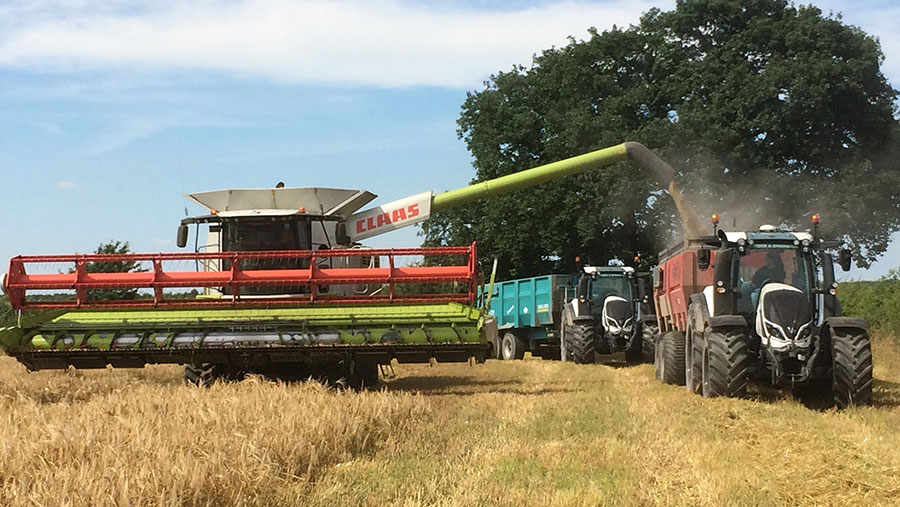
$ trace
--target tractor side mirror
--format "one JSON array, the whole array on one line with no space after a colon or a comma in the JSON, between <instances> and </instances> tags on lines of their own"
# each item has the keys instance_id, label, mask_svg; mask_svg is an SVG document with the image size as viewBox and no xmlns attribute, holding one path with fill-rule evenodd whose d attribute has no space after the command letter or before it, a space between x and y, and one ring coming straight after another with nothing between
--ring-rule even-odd
<instances>
[{"instance_id":1,"label":"tractor side mirror","mask_svg":"<svg viewBox=\"0 0 900 507\"><path fill-rule=\"evenodd\" d=\"M336 224L336 228L335 239L339 246L350 246L351 240L347 232L346 222L341 221Z\"/></svg>"},{"instance_id":2,"label":"tractor side mirror","mask_svg":"<svg viewBox=\"0 0 900 507\"><path fill-rule=\"evenodd\" d=\"M842 270L846 272L850 270L852 258L850 250L845 248L840 250L838 256L839 264Z\"/></svg>"},{"instance_id":3,"label":"tractor side mirror","mask_svg":"<svg viewBox=\"0 0 900 507\"><path fill-rule=\"evenodd\" d=\"M697 251L697 261L699 270L704 271L709 268L711 255L709 249L703 248Z\"/></svg>"},{"instance_id":4,"label":"tractor side mirror","mask_svg":"<svg viewBox=\"0 0 900 507\"><path fill-rule=\"evenodd\" d=\"M187 244L188 239L189 231L188 225L183 224L178 227L177 234L177 246L180 248L184 248Z\"/></svg>"}]
</instances>

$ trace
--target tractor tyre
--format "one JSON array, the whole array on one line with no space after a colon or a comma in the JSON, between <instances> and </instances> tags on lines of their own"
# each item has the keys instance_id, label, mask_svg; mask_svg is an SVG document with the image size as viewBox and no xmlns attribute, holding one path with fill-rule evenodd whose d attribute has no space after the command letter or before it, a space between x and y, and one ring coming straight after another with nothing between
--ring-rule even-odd
<instances>
[{"instance_id":1,"label":"tractor tyre","mask_svg":"<svg viewBox=\"0 0 900 507\"><path fill-rule=\"evenodd\" d=\"M870 340L866 331L857 329L831 329L831 346L833 362L833 378L832 383L834 404L839 408L846 408L859 405L868 405L872 403L873 380L873 367Z\"/></svg>"},{"instance_id":2,"label":"tractor tyre","mask_svg":"<svg viewBox=\"0 0 900 507\"><path fill-rule=\"evenodd\" d=\"M218 380L227 381L238 381L243 379L246 374L230 366L219 364L204 363L200 365L188 364L184 364L184 381L201 387L209 387Z\"/></svg>"},{"instance_id":3,"label":"tractor tyre","mask_svg":"<svg viewBox=\"0 0 900 507\"><path fill-rule=\"evenodd\" d=\"M702 385L703 379L702 375L703 361L703 334L696 332L689 326L686 335L686 343L685 350L686 354L685 361L686 366L685 373L685 385L688 392L702 394Z\"/></svg>"},{"instance_id":4,"label":"tractor tyre","mask_svg":"<svg viewBox=\"0 0 900 507\"><path fill-rule=\"evenodd\" d=\"M525 351L525 344L514 332L506 332L503 336L501 344L501 359L506 360L523 359Z\"/></svg>"},{"instance_id":5,"label":"tractor tyre","mask_svg":"<svg viewBox=\"0 0 900 507\"><path fill-rule=\"evenodd\" d=\"M632 364L639 364L643 362L643 335L634 335L625 351L625 358L627 363Z\"/></svg>"},{"instance_id":6,"label":"tractor tyre","mask_svg":"<svg viewBox=\"0 0 900 507\"><path fill-rule=\"evenodd\" d=\"M746 396L747 387L751 366L751 360L747 337L744 332L738 330L708 331L704 336L702 354L702 394L704 398L723 397L739 398Z\"/></svg>"},{"instance_id":7,"label":"tractor tyre","mask_svg":"<svg viewBox=\"0 0 900 507\"><path fill-rule=\"evenodd\" d=\"M642 328L642 353L644 362L650 363L654 363L655 349L657 336L659 333L659 329L657 324L649 324L645 323Z\"/></svg>"},{"instance_id":8,"label":"tractor tyre","mask_svg":"<svg viewBox=\"0 0 900 507\"><path fill-rule=\"evenodd\" d=\"M685 338L684 334L678 331L670 331L660 336L659 341L655 349L655 356L654 365L657 378L666 384L675 385L684 385L685 379Z\"/></svg>"},{"instance_id":9,"label":"tractor tyre","mask_svg":"<svg viewBox=\"0 0 900 507\"><path fill-rule=\"evenodd\" d=\"M576 322L574 325L568 326L565 332L567 355L577 364L593 364L596 360L595 356L596 352L597 338L597 334L593 322Z\"/></svg>"}]
</instances>

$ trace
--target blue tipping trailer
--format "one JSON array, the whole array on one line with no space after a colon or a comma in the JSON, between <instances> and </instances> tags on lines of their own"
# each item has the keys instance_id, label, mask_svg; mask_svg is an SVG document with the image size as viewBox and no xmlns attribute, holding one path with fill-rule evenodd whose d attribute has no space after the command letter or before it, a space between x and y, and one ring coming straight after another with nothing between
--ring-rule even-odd
<instances>
[{"instance_id":1,"label":"blue tipping trailer","mask_svg":"<svg viewBox=\"0 0 900 507\"><path fill-rule=\"evenodd\" d=\"M496 343L492 343L494 357L503 360L520 359L528 352L547 359L560 357L560 334L561 312L567 301L573 296L577 280L576 275L552 274L535 277L495 282L490 300L490 314L496 318L499 332Z\"/></svg>"}]
</instances>

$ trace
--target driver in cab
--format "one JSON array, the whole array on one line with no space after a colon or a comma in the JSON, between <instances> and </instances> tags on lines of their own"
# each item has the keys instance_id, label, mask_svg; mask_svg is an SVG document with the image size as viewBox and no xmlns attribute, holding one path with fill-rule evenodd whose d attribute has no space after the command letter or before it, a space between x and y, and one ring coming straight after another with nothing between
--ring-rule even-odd
<instances>
[{"instance_id":1,"label":"driver in cab","mask_svg":"<svg viewBox=\"0 0 900 507\"><path fill-rule=\"evenodd\" d=\"M766 253L765 261L765 265L755 272L751 280L753 287L759 289L764 284L769 281L784 282L786 275L781 257L778 251L771 250Z\"/></svg>"}]
</instances>

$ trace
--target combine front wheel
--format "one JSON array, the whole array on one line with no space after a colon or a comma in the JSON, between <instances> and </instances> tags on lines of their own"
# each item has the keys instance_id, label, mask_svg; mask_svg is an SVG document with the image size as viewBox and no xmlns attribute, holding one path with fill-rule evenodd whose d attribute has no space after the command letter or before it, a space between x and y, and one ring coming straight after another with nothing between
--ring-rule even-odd
<instances>
[{"instance_id":1,"label":"combine front wheel","mask_svg":"<svg viewBox=\"0 0 900 507\"><path fill-rule=\"evenodd\" d=\"M864 330L850 329L831 329L831 342L833 362L833 395L835 404L840 408L845 408L856 405L867 405L872 403L873 370L870 340L868 335Z\"/></svg>"},{"instance_id":2,"label":"combine front wheel","mask_svg":"<svg viewBox=\"0 0 900 507\"><path fill-rule=\"evenodd\" d=\"M234 368L227 365L205 363L200 365L184 364L184 381L201 387L208 387L218 380L227 381L238 381L243 379L244 373Z\"/></svg>"},{"instance_id":3,"label":"combine front wheel","mask_svg":"<svg viewBox=\"0 0 900 507\"><path fill-rule=\"evenodd\" d=\"M353 372L348 375L347 379L347 383L353 390L361 390L365 389L369 390L378 388L380 384L378 368L379 370L379 365L374 363L370 364L355 364L353 368Z\"/></svg>"}]
</instances>

